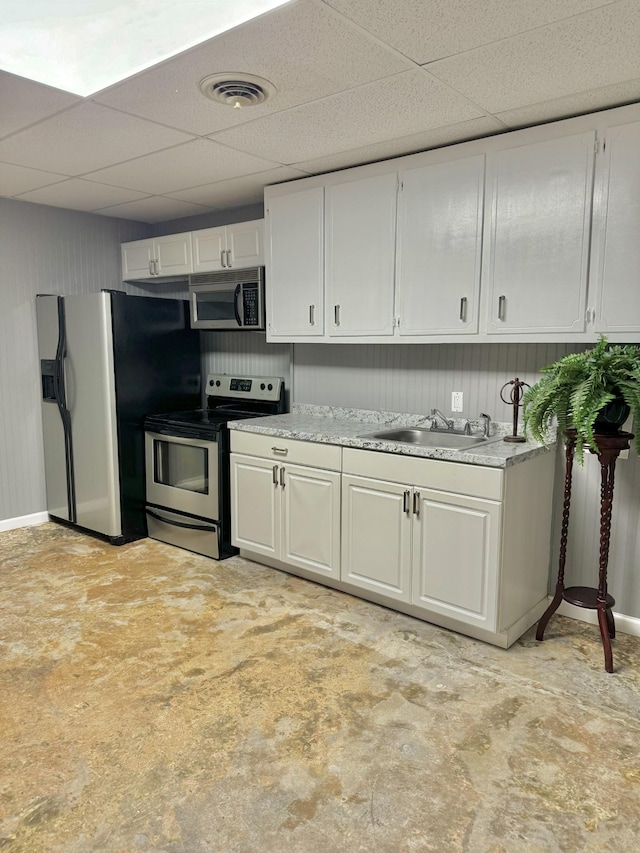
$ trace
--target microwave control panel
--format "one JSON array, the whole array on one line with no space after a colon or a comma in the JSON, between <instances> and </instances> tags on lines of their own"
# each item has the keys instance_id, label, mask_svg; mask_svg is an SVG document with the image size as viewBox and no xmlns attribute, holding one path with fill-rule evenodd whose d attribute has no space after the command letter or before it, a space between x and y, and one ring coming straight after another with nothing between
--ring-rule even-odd
<instances>
[{"instance_id":1,"label":"microwave control panel","mask_svg":"<svg viewBox=\"0 0 640 853\"><path fill-rule=\"evenodd\" d=\"M257 284L244 284L242 288L242 325L246 327L257 327L261 326L259 291Z\"/></svg>"}]
</instances>

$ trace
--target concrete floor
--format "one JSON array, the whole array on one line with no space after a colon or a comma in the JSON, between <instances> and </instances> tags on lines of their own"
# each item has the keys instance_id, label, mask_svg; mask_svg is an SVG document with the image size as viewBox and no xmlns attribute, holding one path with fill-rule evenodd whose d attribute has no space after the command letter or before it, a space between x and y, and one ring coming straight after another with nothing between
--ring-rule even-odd
<instances>
[{"instance_id":1,"label":"concrete floor","mask_svg":"<svg viewBox=\"0 0 640 853\"><path fill-rule=\"evenodd\" d=\"M138 851L242 853L439 852L508 853L547 851L638 851L640 833L640 640L621 634L614 642L615 674L606 674L597 627L555 616L540 645L531 631L507 652L238 558L218 563L147 539L118 549L51 523L0 534L2 593L0 601L0 850L18 853L134 853Z\"/></svg>"}]
</instances>

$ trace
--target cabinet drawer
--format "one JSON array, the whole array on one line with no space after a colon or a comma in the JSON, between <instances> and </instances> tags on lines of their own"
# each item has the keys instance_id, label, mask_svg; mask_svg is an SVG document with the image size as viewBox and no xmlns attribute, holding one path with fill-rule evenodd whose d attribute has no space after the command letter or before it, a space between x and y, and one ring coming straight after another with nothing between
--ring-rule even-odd
<instances>
[{"instance_id":1,"label":"cabinet drawer","mask_svg":"<svg viewBox=\"0 0 640 853\"><path fill-rule=\"evenodd\" d=\"M343 452L343 473L391 481L419 487L438 490L498 501L502 499L502 489L503 473L501 469L491 468L454 462L355 449L345 448Z\"/></svg>"},{"instance_id":2,"label":"cabinet drawer","mask_svg":"<svg viewBox=\"0 0 640 853\"><path fill-rule=\"evenodd\" d=\"M231 430L231 452L256 456L277 461L303 465L331 470L340 471L342 458L342 448L338 446L315 442L311 442L241 431Z\"/></svg>"}]
</instances>

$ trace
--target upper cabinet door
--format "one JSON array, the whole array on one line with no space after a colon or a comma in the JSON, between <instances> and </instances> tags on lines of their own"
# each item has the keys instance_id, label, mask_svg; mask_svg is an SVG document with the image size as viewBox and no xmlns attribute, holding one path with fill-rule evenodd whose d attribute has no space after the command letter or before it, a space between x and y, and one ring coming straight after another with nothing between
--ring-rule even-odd
<instances>
[{"instance_id":1,"label":"upper cabinet door","mask_svg":"<svg viewBox=\"0 0 640 853\"><path fill-rule=\"evenodd\" d=\"M217 271L227 268L226 254L226 225L217 227L199 230L192 233L193 257L193 273Z\"/></svg>"},{"instance_id":2,"label":"upper cabinet door","mask_svg":"<svg viewBox=\"0 0 640 853\"><path fill-rule=\"evenodd\" d=\"M595 148L595 131L500 151L487 157L489 215L485 225L483 287L487 300L485 307L488 334L584 332L591 207Z\"/></svg>"},{"instance_id":3,"label":"upper cabinet door","mask_svg":"<svg viewBox=\"0 0 640 853\"><path fill-rule=\"evenodd\" d=\"M398 308L400 320L400 333L405 335L474 333L478 331L478 308L480 285L485 155L430 165L401 172L398 232Z\"/></svg>"},{"instance_id":4,"label":"upper cabinet door","mask_svg":"<svg viewBox=\"0 0 640 853\"><path fill-rule=\"evenodd\" d=\"M155 257L154 252L154 242L153 238L133 241L121 244L122 270L122 275L123 281L144 279L153 277L155 273L152 264Z\"/></svg>"},{"instance_id":5,"label":"upper cabinet door","mask_svg":"<svg viewBox=\"0 0 640 853\"><path fill-rule=\"evenodd\" d=\"M603 333L626 332L640 332L640 122L608 128L605 138L604 159L594 225L594 244L592 274L593 295L589 297L589 311L595 311L594 329Z\"/></svg>"},{"instance_id":6,"label":"upper cabinet door","mask_svg":"<svg viewBox=\"0 0 640 853\"><path fill-rule=\"evenodd\" d=\"M293 191L285 195L265 196L266 236L266 273L267 339L289 339L293 336L322 336L324 332L324 273L323 258L324 236L324 188L316 187L310 189Z\"/></svg>"},{"instance_id":7,"label":"upper cabinet door","mask_svg":"<svg viewBox=\"0 0 640 853\"><path fill-rule=\"evenodd\" d=\"M232 268L246 268L264 265L263 236L263 220L253 220L226 226L226 232L227 261Z\"/></svg>"},{"instance_id":8,"label":"upper cabinet door","mask_svg":"<svg viewBox=\"0 0 640 853\"><path fill-rule=\"evenodd\" d=\"M326 188L326 276L328 329L330 336L348 336L361 335L392 336L394 324L394 291L397 176L394 172L333 185Z\"/></svg>"},{"instance_id":9,"label":"upper cabinet door","mask_svg":"<svg viewBox=\"0 0 640 853\"><path fill-rule=\"evenodd\" d=\"M157 274L164 276L191 274L192 270L191 232L184 232L155 238L155 256L157 260Z\"/></svg>"}]
</instances>

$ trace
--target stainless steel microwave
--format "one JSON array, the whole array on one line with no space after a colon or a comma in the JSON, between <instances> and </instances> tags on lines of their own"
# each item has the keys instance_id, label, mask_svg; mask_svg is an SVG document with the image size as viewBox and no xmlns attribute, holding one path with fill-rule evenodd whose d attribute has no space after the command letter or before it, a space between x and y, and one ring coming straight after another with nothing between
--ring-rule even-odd
<instances>
[{"instance_id":1,"label":"stainless steel microwave","mask_svg":"<svg viewBox=\"0 0 640 853\"><path fill-rule=\"evenodd\" d=\"M192 328L206 330L265 330L264 273L264 267L251 268L200 274L189 276L189 292L191 323Z\"/></svg>"}]
</instances>

